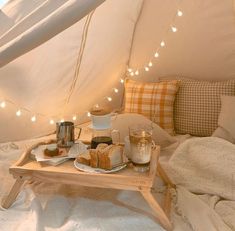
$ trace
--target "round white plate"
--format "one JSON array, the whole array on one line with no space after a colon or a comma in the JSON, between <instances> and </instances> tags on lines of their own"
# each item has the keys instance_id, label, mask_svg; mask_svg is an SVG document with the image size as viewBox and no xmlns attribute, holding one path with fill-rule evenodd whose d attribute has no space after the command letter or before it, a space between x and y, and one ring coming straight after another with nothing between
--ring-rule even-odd
<instances>
[{"instance_id":1,"label":"round white plate","mask_svg":"<svg viewBox=\"0 0 235 231\"><path fill-rule=\"evenodd\" d=\"M111 173L119 171L127 166L127 164L124 164L120 166L114 168L110 170L101 169L99 168L94 168L80 163L79 164L75 158L74 164L75 168L79 169L78 170L90 173Z\"/></svg>"}]
</instances>

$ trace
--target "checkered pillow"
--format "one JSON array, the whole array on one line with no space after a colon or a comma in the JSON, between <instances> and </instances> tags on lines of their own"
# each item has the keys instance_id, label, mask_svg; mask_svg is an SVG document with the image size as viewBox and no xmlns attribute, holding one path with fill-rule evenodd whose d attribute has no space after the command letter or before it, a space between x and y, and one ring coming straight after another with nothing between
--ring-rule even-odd
<instances>
[{"instance_id":1,"label":"checkered pillow","mask_svg":"<svg viewBox=\"0 0 235 231\"><path fill-rule=\"evenodd\" d=\"M211 135L217 127L218 123L218 116L220 112L221 104L220 95L235 95L235 80L221 81L215 82L201 81L186 79L175 79L180 80L179 85L179 89L176 95L174 106L174 124L176 133L181 134L190 134L196 136L211 136Z\"/></svg>"},{"instance_id":2,"label":"checkered pillow","mask_svg":"<svg viewBox=\"0 0 235 231\"><path fill-rule=\"evenodd\" d=\"M172 81L151 83L143 82L138 82L128 79L125 83L125 107L124 111L128 113L136 113L141 114L145 116L151 120L156 123L164 129L169 133L172 134L174 133L173 112L173 106L176 93L178 89L178 81L176 80Z\"/></svg>"}]
</instances>

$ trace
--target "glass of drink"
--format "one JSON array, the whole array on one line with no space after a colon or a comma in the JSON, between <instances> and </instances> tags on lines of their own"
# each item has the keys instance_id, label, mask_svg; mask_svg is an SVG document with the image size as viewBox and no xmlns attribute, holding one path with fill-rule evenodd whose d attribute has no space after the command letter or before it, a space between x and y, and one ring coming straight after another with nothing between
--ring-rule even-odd
<instances>
[{"instance_id":1,"label":"glass of drink","mask_svg":"<svg viewBox=\"0 0 235 231\"><path fill-rule=\"evenodd\" d=\"M152 148L154 143L152 139L152 126L145 124L137 124L129 127L130 148L131 156L131 160L134 167L134 170L140 172L145 172L149 170L149 165L151 157Z\"/></svg>"}]
</instances>

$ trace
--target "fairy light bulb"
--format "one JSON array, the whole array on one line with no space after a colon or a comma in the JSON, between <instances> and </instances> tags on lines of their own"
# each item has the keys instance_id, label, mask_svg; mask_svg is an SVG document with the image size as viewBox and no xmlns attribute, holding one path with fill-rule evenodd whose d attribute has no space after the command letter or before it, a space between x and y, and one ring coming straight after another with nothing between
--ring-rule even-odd
<instances>
[{"instance_id":1,"label":"fairy light bulb","mask_svg":"<svg viewBox=\"0 0 235 231\"><path fill-rule=\"evenodd\" d=\"M150 61L148 65L150 67L154 66L152 65L154 64Z\"/></svg>"},{"instance_id":2,"label":"fairy light bulb","mask_svg":"<svg viewBox=\"0 0 235 231\"><path fill-rule=\"evenodd\" d=\"M127 69L130 74L132 71L132 70L133 69L129 68Z\"/></svg>"},{"instance_id":3,"label":"fairy light bulb","mask_svg":"<svg viewBox=\"0 0 235 231\"><path fill-rule=\"evenodd\" d=\"M131 72L130 75L133 76L134 76L134 72Z\"/></svg>"},{"instance_id":4,"label":"fairy light bulb","mask_svg":"<svg viewBox=\"0 0 235 231\"><path fill-rule=\"evenodd\" d=\"M33 122L36 122L36 116L35 115L31 117L31 121Z\"/></svg>"},{"instance_id":5,"label":"fairy light bulb","mask_svg":"<svg viewBox=\"0 0 235 231\"><path fill-rule=\"evenodd\" d=\"M77 117L74 115L72 118L73 121L76 121Z\"/></svg>"},{"instance_id":6,"label":"fairy light bulb","mask_svg":"<svg viewBox=\"0 0 235 231\"><path fill-rule=\"evenodd\" d=\"M22 112L21 114L21 110L19 110L16 112L16 116L19 116L17 117L21 116Z\"/></svg>"},{"instance_id":7,"label":"fairy light bulb","mask_svg":"<svg viewBox=\"0 0 235 231\"><path fill-rule=\"evenodd\" d=\"M124 83L124 79L120 79L120 82L123 83Z\"/></svg>"},{"instance_id":8,"label":"fairy light bulb","mask_svg":"<svg viewBox=\"0 0 235 231\"><path fill-rule=\"evenodd\" d=\"M54 124L54 120L52 119L51 118L49 122L52 126Z\"/></svg>"},{"instance_id":9,"label":"fairy light bulb","mask_svg":"<svg viewBox=\"0 0 235 231\"><path fill-rule=\"evenodd\" d=\"M64 121L63 117L60 121L62 124Z\"/></svg>"},{"instance_id":10,"label":"fairy light bulb","mask_svg":"<svg viewBox=\"0 0 235 231\"><path fill-rule=\"evenodd\" d=\"M116 88L114 88L114 92L117 93L118 93L119 90Z\"/></svg>"},{"instance_id":11,"label":"fairy light bulb","mask_svg":"<svg viewBox=\"0 0 235 231\"><path fill-rule=\"evenodd\" d=\"M4 100L3 102L1 102L0 106L2 107L0 108L5 108L6 106L6 102Z\"/></svg>"},{"instance_id":12,"label":"fairy light bulb","mask_svg":"<svg viewBox=\"0 0 235 231\"><path fill-rule=\"evenodd\" d=\"M163 41L161 41L160 45L162 46L160 47L165 47L165 42Z\"/></svg>"},{"instance_id":13,"label":"fairy light bulb","mask_svg":"<svg viewBox=\"0 0 235 231\"><path fill-rule=\"evenodd\" d=\"M173 26L171 28L172 32L175 32L173 33L177 32L177 28Z\"/></svg>"},{"instance_id":14,"label":"fairy light bulb","mask_svg":"<svg viewBox=\"0 0 235 231\"><path fill-rule=\"evenodd\" d=\"M87 116L90 117L91 115L91 113L89 112L87 112Z\"/></svg>"},{"instance_id":15,"label":"fairy light bulb","mask_svg":"<svg viewBox=\"0 0 235 231\"><path fill-rule=\"evenodd\" d=\"M145 70L146 72L149 71L149 67L145 67Z\"/></svg>"},{"instance_id":16,"label":"fairy light bulb","mask_svg":"<svg viewBox=\"0 0 235 231\"><path fill-rule=\"evenodd\" d=\"M95 107L97 110L99 108L99 104L95 104L94 108Z\"/></svg>"},{"instance_id":17,"label":"fairy light bulb","mask_svg":"<svg viewBox=\"0 0 235 231\"><path fill-rule=\"evenodd\" d=\"M107 99L110 103L112 100L112 98L111 97L107 97Z\"/></svg>"},{"instance_id":18,"label":"fairy light bulb","mask_svg":"<svg viewBox=\"0 0 235 231\"><path fill-rule=\"evenodd\" d=\"M159 57L159 53L157 51L154 55L155 58L158 58Z\"/></svg>"},{"instance_id":19,"label":"fairy light bulb","mask_svg":"<svg viewBox=\"0 0 235 231\"><path fill-rule=\"evenodd\" d=\"M135 72L135 75L139 75L139 71L137 69Z\"/></svg>"},{"instance_id":20,"label":"fairy light bulb","mask_svg":"<svg viewBox=\"0 0 235 231\"><path fill-rule=\"evenodd\" d=\"M178 9L177 14L180 18L183 14L184 13L180 10L179 11Z\"/></svg>"}]
</instances>

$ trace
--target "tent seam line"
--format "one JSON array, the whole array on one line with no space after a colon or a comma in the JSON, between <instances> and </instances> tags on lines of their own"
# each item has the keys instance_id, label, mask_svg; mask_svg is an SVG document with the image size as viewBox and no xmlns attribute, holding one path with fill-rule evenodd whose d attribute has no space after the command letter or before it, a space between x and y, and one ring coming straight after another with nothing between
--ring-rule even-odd
<instances>
[{"instance_id":1,"label":"tent seam line","mask_svg":"<svg viewBox=\"0 0 235 231\"><path fill-rule=\"evenodd\" d=\"M73 93L78 80L80 69L84 52L87 39L88 30L90 23L92 17L95 11L92 11L87 17L83 30L81 45L79 51L78 55L77 62L74 75L71 86L70 87L67 99L66 100L66 104L67 106Z\"/></svg>"}]
</instances>

